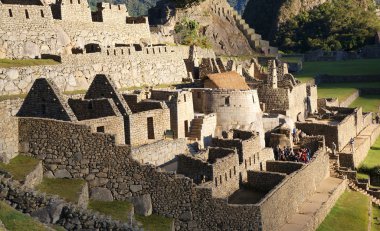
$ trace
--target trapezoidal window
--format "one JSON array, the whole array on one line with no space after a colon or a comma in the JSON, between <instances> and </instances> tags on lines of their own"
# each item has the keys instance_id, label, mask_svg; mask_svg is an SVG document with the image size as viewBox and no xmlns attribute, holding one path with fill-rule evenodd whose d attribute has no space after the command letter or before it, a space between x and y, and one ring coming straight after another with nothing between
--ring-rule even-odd
<instances>
[{"instance_id":1,"label":"trapezoidal window","mask_svg":"<svg viewBox=\"0 0 380 231\"><path fill-rule=\"evenodd\" d=\"M9 17L13 17L13 14L11 9L8 10L9 14Z\"/></svg>"},{"instance_id":2,"label":"trapezoidal window","mask_svg":"<svg viewBox=\"0 0 380 231\"><path fill-rule=\"evenodd\" d=\"M188 120L186 120L185 119L184 124L185 137L188 137L189 133L189 127Z\"/></svg>"},{"instance_id":3,"label":"trapezoidal window","mask_svg":"<svg viewBox=\"0 0 380 231\"><path fill-rule=\"evenodd\" d=\"M42 9L40 12L41 13L41 17L44 18L44 16L45 18L44 13Z\"/></svg>"},{"instance_id":4,"label":"trapezoidal window","mask_svg":"<svg viewBox=\"0 0 380 231\"><path fill-rule=\"evenodd\" d=\"M230 97L228 96L226 97L225 98L225 105L228 106L230 105Z\"/></svg>"},{"instance_id":5,"label":"trapezoidal window","mask_svg":"<svg viewBox=\"0 0 380 231\"><path fill-rule=\"evenodd\" d=\"M96 128L97 132L100 133L104 133L105 131L105 127L104 126L100 126Z\"/></svg>"},{"instance_id":6,"label":"trapezoidal window","mask_svg":"<svg viewBox=\"0 0 380 231\"><path fill-rule=\"evenodd\" d=\"M147 125L148 139L155 139L154 128L154 124L153 117L148 117L147 120Z\"/></svg>"}]
</instances>

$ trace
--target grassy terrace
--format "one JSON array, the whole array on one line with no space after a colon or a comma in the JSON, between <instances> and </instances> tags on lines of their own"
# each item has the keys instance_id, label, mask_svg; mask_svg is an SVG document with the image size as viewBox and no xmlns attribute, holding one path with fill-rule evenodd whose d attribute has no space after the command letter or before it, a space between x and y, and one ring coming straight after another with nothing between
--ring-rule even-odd
<instances>
[{"instance_id":1,"label":"grassy terrace","mask_svg":"<svg viewBox=\"0 0 380 231\"><path fill-rule=\"evenodd\" d=\"M365 159L361 164L358 171L357 176L358 179L369 179L369 171L371 171L374 167L379 166L380 166L380 137L379 137L369 151L366 158Z\"/></svg>"},{"instance_id":2,"label":"grassy terrace","mask_svg":"<svg viewBox=\"0 0 380 231\"><path fill-rule=\"evenodd\" d=\"M353 60L330 62L304 62L302 71L296 74L296 77L302 81L302 82L306 82L313 79L316 75L320 74L341 75L380 75L380 59L361 59L357 60Z\"/></svg>"},{"instance_id":3,"label":"grassy terrace","mask_svg":"<svg viewBox=\"0 0 380 231\"><path fill-rule=\"evenodd\" d=\"M378 112L378 111L380 104L380 95L364 95L359 97L349 106L352 107L357 107L361 106L362 107L364 112ZM380 86L380 82L379 85L377 86Z\"/></svg>"},{"instance_id":4,"label":"grassy terrace","mask_svg":"<svg viewBox=\"0 0 380 231\"><path fill-rule=\"evenodd\" d=\"M372 216L371 231L373 231L380 230L380 207L375 205L372 208Z\"/></svg>"},{"instance_id":5,"label":"grassy terrace","mask_svg":"<svg viewBox=\"0 0 380 231\"><path fill-rule=\"evenodd\" d=\"M4 59L0 59L0 68L22 67L29 66L48 65L55 65L60 63L51 59L34 59L16 60Z\"/></svg>"},{"instance_id":6,"label":"grassy terrace","mask_svg":"<svg viewBox=\"0 0 380 231\"><path fill-rule=\"evenodd\" d=\"M88 208L98 212L112 217L113 219L125 222L129 222L129 215L131 211L132 206L130 202L124 201L115 201L109 202L95 201L91 200ZM135 214L136 220L140 222L145 230L152 231L167 231L171 230L172 219L157 215L153 214L147 217L141 216Z\"/></svg>"},{"instance_id":7,"label":"grassy terrace","mask_svg":"<svg viewBox=\"0 0 380 231\"><path fill-rule=\"evenodd\" d=\"M6 229L10 231L36 231L49 230L44 225L30 217L16 210L4 202L0 200L0 219L3 223Z\"/></svg>"},{"instance_id":8,"label":"grassy terrace","mask_svg":"<svg viewBox=\"0 0 380 231\"><path fill-rule=\"evenodd\" d=\"M56 179L44 178L41 184L37 186L37 190L44 192L50 195L57 195L69 202L76 203L78 202L79 195L83 186L85 182L84 180L80 179Z\"/></svg>"},{"instance_id":9,"label":"grassy terrace","mask_svg":"<svg viewBox=\"0 0 380 231\"><path fill-rule=\"evenodd\" d=\"M366 196L358 192L346 191L339 199L328 215L322 223L317 230L318 231L367 231L368 229L369 218L368 214L369 208L369 197Z\"/></svg>"},{"instance_id":10,"label":"grassy terrace","mask_svg":"<svg viewBox=\"0 0 380 231\"><path fill-rule=\"evenodd\" d=\"M37 165L39 161L40 160L34 159L34 158L21 155L18 155L18 156L12 159L9 164L0 163L0 169L2 169L8 172L12 175L15 180L24 180L27 175L32 171L34 170Z\"/></svg>"},{"instance_id":11,"label":"grassy terrace","mask_svg":"<svg viewBox=\"0 0 380 231\"><path fill-rule=\"evenodd\" d=\"M380 137L379 137L369 151L367 156L361 165L362 166L364 166L368 168L372 168L380 165Z\"/></svg>"}]
</instances>

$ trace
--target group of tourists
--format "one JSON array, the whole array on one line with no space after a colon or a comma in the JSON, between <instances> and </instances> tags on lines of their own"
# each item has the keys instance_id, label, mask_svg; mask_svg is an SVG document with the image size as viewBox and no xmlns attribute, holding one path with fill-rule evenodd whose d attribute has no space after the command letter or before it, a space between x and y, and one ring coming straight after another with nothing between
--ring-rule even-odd
<instances>
[{"instance_id":1,"label":"group of tourists","mask_svg":"<svg viewBox=\"0 0 380 231\"><path fill-rule=\"evenodd\" d=\"M300 148L299 150L295 151L290 147L284 147L283 149L278 145L275 149L274 153L275 157L276 160L283 161L293 161L297 162L308 163L310 160L311 156L310 149L306 148Z\"/></svg>"}]
</instances>

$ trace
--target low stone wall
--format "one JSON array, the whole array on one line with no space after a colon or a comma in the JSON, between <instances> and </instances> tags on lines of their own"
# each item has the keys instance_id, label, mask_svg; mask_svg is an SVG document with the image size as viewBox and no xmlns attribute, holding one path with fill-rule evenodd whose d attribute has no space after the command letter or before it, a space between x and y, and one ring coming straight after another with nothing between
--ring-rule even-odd
<instances>
[{"instance_id":1,"label":"low stone wall","mask_svg":"<svg viewBox=\"0 0 380 231\"><path fill-rule=\"evenodd\" d=\"M342 76L328 75L319 75L315 77L315 80L317 84L326 83L333 83L352 82L377 82L379 78L379 76L377 75L351 75L353 76L347 75Z\"/></svg>"},{"instance_id":2,"label":"low stone wall","mask_svg":"<svg viewBox=\"0 0 380 231\"><path fill-rule=\"evenodd\" d=\"M38 193L27 188L22 187L18 182L0 175L0 200L4 200L17 210L23 213L29 214L33 217L37 218L42 222L46 224L58 224L68 230L104 230L108 229L129 230L139 230L135 228L129 225L114 221L98 214L94 214L93 212L84 210L81 208L57 198Z\"/></svg>"},{"instance_id":3,"label":"low stone wall","mask_svg":"<svg viewBox=\"0 0 380 231\"><path fill-rule=\"evenodd\" d=\"M266 171L273 172L281 173L290 174L300 169L304 166L304 164L295 162L287 161L267 161L266 164Z\"/></svg>"},{"instance_id":4,"label":"low stone wall","mask_svg":"<svg viewBox=\"0 0 380 231\"><path fill-rule=\"evenodd\" d=\"M297 171L292 173L266 195L258 204L261 207L262 223L263 230L276 230L291 219L292 214L296 213L299 207L304 201L307 198L315 191L318 186L325 178L329 176L329 157L324 147L315 153L311 162Z\"/></svg>"},{"instance_id":5,"label":"low stone wall","mask_svg":"<svg viewBox=\"0 0 380 231\"><path fill-rule=\"evenodd\" d=\"M351 105L359 96L359 91L357 90L353 93L347 98L343 101L340 102L340 107L347 107Z\"/></svg>"},{"instance_id":6,"label":"low stone wall","mask_svg":"<svg viewBox=\"0 0 380 231\"><path fill-rule=\"evenodd\" d=\"M360 91L360 95L380 95L380 88L360 88L359 91Z\"/></svg>"},{"instance_id":7,"label":"low stone wall","mask_svg":"<svg viewBox=\"0 0 380 231\"><path fill-rule=\"evenodd\" d=\"M24 181L23 184L25 186L31 188L33 188L41 183L43 178L43 168L42 163L40 160L39 162L35 169L26 176Z\"/></svg>"},{"instance_id":8,"label":"low stone wall","mask_svg":"<svg viewBox=\"0 0 380 231\"><path fill-rule=\"evenodd\" d=\"M286 178L286 174L281 173L265 172L248 171L247 174L247 185L255 190L257 190L263 192L268 192L271 190L283 180Z\"/></svg>"},{"instance_id":9,"label":"low stone wall","mask_svg":"<svg viewBox=\"0 0 380 231\"><path fill-rule=\"evenodd\" d=\"M187 153L187 147L185 139L177 139L173 140L164 140L149 144L150 145L144 145L137 147L131 147L131 157L136 160L143 164L147 163L159 166L168 162L175 159L176 155L183 154Z\"/></svg>"},{"instance_id":10,"label":"low stone wall","mask_svg":"<svg viewBox=\"0 0 380 231\"><path fill-rule=\"evenodd\" d=\"M329 213L341 195L343 194L347 187L347 180L344 180L332 193L328 200L328 201L325 202L313 216L311 220L305 225L303 231L313 231L317 230L319 226L323 221Z\"/></svg>"}]
</instances>

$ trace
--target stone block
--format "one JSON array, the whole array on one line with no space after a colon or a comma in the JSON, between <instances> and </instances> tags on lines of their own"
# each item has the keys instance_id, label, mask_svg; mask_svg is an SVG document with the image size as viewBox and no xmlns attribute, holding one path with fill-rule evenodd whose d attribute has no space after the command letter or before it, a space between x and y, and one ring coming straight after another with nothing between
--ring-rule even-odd
<instances>
[{"instance_id":1,"label":"stone block","mask_svg":"<svg viewBox=\"0 0 380 231\"><path fill-rule=\"evenodd\" d=\"M150 194L144 194L144 195L133 198L132 201L134 208L135 213L136 213L143 216L150 216L152 213L152 202Z\"/></svg>"},{"instance_id":2,"label":"stone block","mask_svg":"<svg viewBox=\"0 0 380 231\"><path fill-rule=\"evenodd\" d=\"M92 189L91 190L91 199L101 201L113 201L114 199L112 194L110 190L106 188L97 187Z\"/></svg>"},{"instance_id":3,"label":"stone block","mask_svg":"<svg viewBox=\"0 0 380 231\"><path fill-rule=\"evenodd\" d=\"M142 185L131 185L130 188L131 191L135 193L136 192L138 192L142 190Z\"/></svg>"},{"instance_id":4,"label":"stone block","mask_svg":"<svg viewBox=\"0 0 380 231\"><path fill-rule=\"evenodd\" d=\"M56 173L54 174L56 178L72 178L71 174L65 169L60 169L54 172Z\"/></svg>"}]
</instances>

